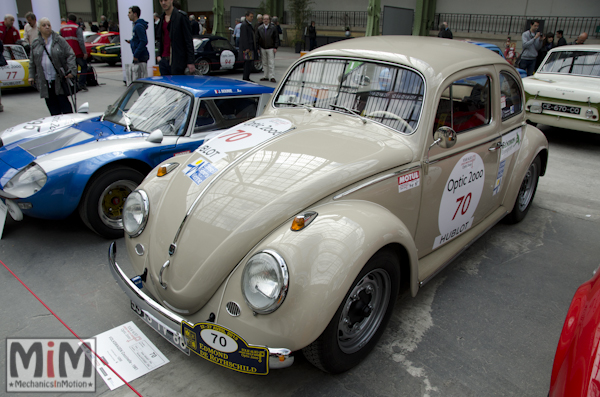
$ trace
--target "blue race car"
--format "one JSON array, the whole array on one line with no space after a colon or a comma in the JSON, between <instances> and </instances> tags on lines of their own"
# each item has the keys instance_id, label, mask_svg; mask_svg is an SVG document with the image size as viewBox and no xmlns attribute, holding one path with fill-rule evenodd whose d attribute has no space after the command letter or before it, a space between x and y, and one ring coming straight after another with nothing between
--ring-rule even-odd
<instances>
[{"instance_id":1,"label":"blue race car","mask_svg":"<svg viewBox=\"0 0 600 397\"><path fill-rule=\"evenodd\" d=\"M63 219L78 209L81 218L90 229L107 238L123 237L121 214L125 199L154 167L170 157L192 152L206 140L226 129L259 115L266 105L273 89L255 84L226 78L191 76L164 76L136 80L105 113L86 114L87 103L79 108L80 113L47 117L18 125L0 133L0 196L4 199L13 218L20 220L24 215L47 219Z\"/></svg>"},{"instance_id":2,"label":"blue race car","mask_svg":"<svg viewBox=\"0 0 600 397\"><path fill-rule=\"evenodd\" d=\"M463 40L466 42L480 46L488 49L498 54L503 58L506 59L505 55L502 51L497 45L483 42L478 42L467 40ZM524 69L518 68L516 68L521 77L522 78L523 78L527 77L527 73Z\"/></svg>"}]
</instances>

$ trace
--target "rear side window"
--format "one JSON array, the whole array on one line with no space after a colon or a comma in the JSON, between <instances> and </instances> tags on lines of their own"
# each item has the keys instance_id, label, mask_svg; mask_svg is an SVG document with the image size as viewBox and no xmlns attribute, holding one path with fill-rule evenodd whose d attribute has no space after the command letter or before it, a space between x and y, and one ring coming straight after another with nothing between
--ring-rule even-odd
<instances>
[{"instance_id":1,"label":"rear side window","mask_svg":"<svg viewBox=\"0 0 600 397\"><path fill-rule=\"evenodd\" d=\"M452 128L458 133L489 124L490 120L490 78L485 75L479 75L455 81L450 86L445 89L439 102L434 125L434 131L443 126L447 126Z\"/></svg>"},{"instance_id":2,"label":"rear side window","mask_svg":"<svg viewBox=\"0 0 600 397\"><path fill-rule=\"evenodd\" d=\"M501 104L502 120L510 118L517 114L521 113L522 109L522 94L519 85L513 77L507 73L500 73Z\"/></svg>"}]
</instances>

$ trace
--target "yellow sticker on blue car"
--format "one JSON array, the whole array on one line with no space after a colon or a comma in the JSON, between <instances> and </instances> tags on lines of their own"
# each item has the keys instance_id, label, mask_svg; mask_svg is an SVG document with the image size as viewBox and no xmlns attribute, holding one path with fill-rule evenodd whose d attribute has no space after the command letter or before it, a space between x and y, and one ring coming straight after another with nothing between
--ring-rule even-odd
<instances>
[{"instance_id":1,"label":"yellow sticker on blue car","mask_svg":"<svg viewBox=\"0 0 600 397\"><path fill-rule=\"evenodd\" d=\"M184 321L181 332L184 336L189 349L203 358L216 364L235 371L249 374L262 375L267 375L269 370L268 363L269 353L268 349L264 347L248 345L242 338L232 331L226 328L213 323L198 323L193 326Z\"/></svg>"}]
</instances>

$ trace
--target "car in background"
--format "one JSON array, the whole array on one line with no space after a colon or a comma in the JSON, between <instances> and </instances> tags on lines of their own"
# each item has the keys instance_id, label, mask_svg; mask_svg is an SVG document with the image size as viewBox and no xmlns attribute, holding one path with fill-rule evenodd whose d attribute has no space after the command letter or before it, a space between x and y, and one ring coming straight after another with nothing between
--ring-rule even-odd
<instances>
[{"instance_id":1,"label":"car in background","mask_svg":"<svg viewBox=\"0 0 600 397\"><path fill-rule=\"evenodd\" d=\"M0 85L3 89L10 88L31 87L28 80L29 66L29 58L25 49L23 46L15 44L8 44L4 46L3 55L8 64L6 66L0 67Z\"/></svg>"},{"instance_id":2,"label":"car in background","mask_svg":"<svg viewBox=\"0 0 600 397\"><path fill-rule=\"evenodd\" d=\"M111 44L101 45L92 50L91 55L94 61L100 63L106 62L109 66L115 66L116 64L121 62L121 45L122 44L118 43Z\"/></svg>"},{"instance_id":3,"label":"car in background","mask_svg":"<svg viewBox=\"0 0 600 397\"><path fill-rule=\"evenodd\" d=\"M529 122L535 124L539 123L556 127L595 133L600 133L600 45L570 45L558 47L550 50L535 74L523 80L525 90L527 117Z\"/></svg>"},{"instance_id":4,"label":"car in background","mask_svg":"<svg viewBox=\"0 0 600 397\"><path fill-rule=\"evenodd\" d=\"M47 219L62 219L77 211L86 225L95 232L108 238L117 238L123 236L121 214L125 199L154 167L162 161L192 152L208 137L260 114L273 89L255 84L224 78L192 76L165 76L136 80L106 112L93 114L79 113L40 118L7 129L0 133L0 196L20 219L23 214L33 217ZM86 111L85 104L79 111Z\"/></svg>"},{"instance_id":5,"label":"car in background","mask_svg":"<svg viewBox=\"0 0 600 397\"><path fill-rule=\"evenodd\" d=\"M99 33L97 37L96 37L90 42L85 41L85 45L88 56L91 60L91 54L92 50L98 46L113 43L120 43L120 38L118 32L106 32L102 33ZM94 36L89 36L92 37Z\"/></svg>"},{"instance_id":6,"label":"car in background","mask_svg":"<svg viewBox=\"0 0 600 397\"><path fill-rule=\"evenodd\" d=\"M497 45L489 43L472 41L468 40L462 40L468 43L480 46L484 48L486 48L496 53L506 60L506 58L503 52ZM527 77L527 73L524 69L518 68L516 68L522 78L523 78Z\"/></svg>"},{"instance_id":7,"label":"car in background","mask_svg":"<svg viewBox=\"0 0 600 397\"><path fill-rule=\"evenodd\" d=\"M290 66L262 115L216 135L192 153L162 162L129 197L123 210L126 247L132 272L128 275L118 265L114 243L109 248L110 271L127 296L126 305L184 354L194 353L215 364L244 373L265 375L273 368L289 367L294 361L293 352L302 351L307 360L324 371L338 374L359 364L376 345L389 320L401 289L408 288L413 296L441 270L499 221L515 223L524 219L532 205L539 177L545 173L549 145L542 131L525 123L524 98L521 79L513 66L486 49L462 42L415 36L374 36L336 42L313 50Z\"/></svg>"},{"instance_id":8,"label":"car in background","mask_svg":"<svg viewBox=\"0 0 600 397\"><path fill-rule=\"evenodd\" d=\"M580 397L589 396L598 396L600 392L600 373L598 369L600 361L600 272L597 268L590 280L584 283L577 289L569 307L557 347L551 375L549 397L576 396Z\"/></svg>"},{"instance_id":9,"label":"car in background","mask_svg":"<svg viewBox=\"0 0 600 397\"><path fill-rule=\"evenodd\" d=\"M238 50L225 37L210 35L201 35L199 36L194 36L193 40L195 59L196 75L206 75L216 71L221 71L237 69L243 69L244 63L238 55ZM252 72L255 73L262 71L262 61L258 59L253 62Z\"/></svg>"}]
</instances>

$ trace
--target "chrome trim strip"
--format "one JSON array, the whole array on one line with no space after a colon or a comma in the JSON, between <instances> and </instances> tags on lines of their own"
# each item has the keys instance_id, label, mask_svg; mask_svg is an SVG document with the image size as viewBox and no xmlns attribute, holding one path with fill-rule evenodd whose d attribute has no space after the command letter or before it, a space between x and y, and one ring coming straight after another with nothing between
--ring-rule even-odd
<instances>
[{"instance_id":1,"label":"chrome trim strip","mask_svg":"<svg viewBox=\"0 0 600 397\"><path fill-rule=\"evenodd\" d=\"M194 201L188 210L177 231L171 246L176 248L176 245L181 232L187 220L194 210L196 206L203 197L209 188L224 175L227 171L240 163L244 160L260 150L277 138L296 129L293 126L291 129L274 136L272 138L268 139L261 144L249 150L237 159L228 164L223 170L219 170L215 176L206 186ZM169 252L170 255L174 255L175 249L173 253Z\"/></svg>"},{"instance_id":2,"label":"chrome trim strip","mask_svg":"<svg viewBox=\"0 0 600 397\"><path fill-rule=\"evenodd\" d=\"M458 252L451 258L441 266L433 273L425 279L419 283L419 287L422 287L428 282L432 279L446 267L451 263L467 249L475 242L481 237L485 234L493 227L498 223L508 214L507 210L501 217L483 231L467 244Z\"/></svg>"},{"instance_id":3,"label":"chrome trim strip","mask_svg":"<svg viewBox=\"0 0 600 397\"><path fill-rule=\"evenodd\" d=\"M494 140L501 139L502 136L499 135L480 143L475 146L471 146L462 150L453 153L443 157L430 161L429 164L434 164L438 162L442 161L451 157L459 155L465 152L472 151L474 147L475 147L487 144L494 141Z\"/></svg>"},{"instance_id":4,"label":"chrome trim strip","mask_svg":"<svg viewBox=\"0 0 600 397\"><path fill-rule=\"evenodd\" d=\"M134 304L139 308L146 311L170 328L174 330L181 330L181 325L183 318L165 308L156 302L136 286L125 274L116 262L116 245L114 241L109 247L108 258L111 272L116 282ZM269 351L269 369L279 369L291 366L294 362L294 357L291 350L286 348L271 348L267 347ZM195 324L189 323L193 327Z\"/></svg>"},{"instance_id":5,"label":"chrome trim strip","mask_svg":"<svg viewBox=\"0 0 600 397\"><path fill-rule=\"evenodd\" d=\"M336 200L362 189L378 183L382 181L399 175L408 172L422 168L420 164L412 167L394 172L394 173L387 174L370 181L357 186L353 188L343 192L333 197L333 200Z\"/></svg>"}]
</instances>

